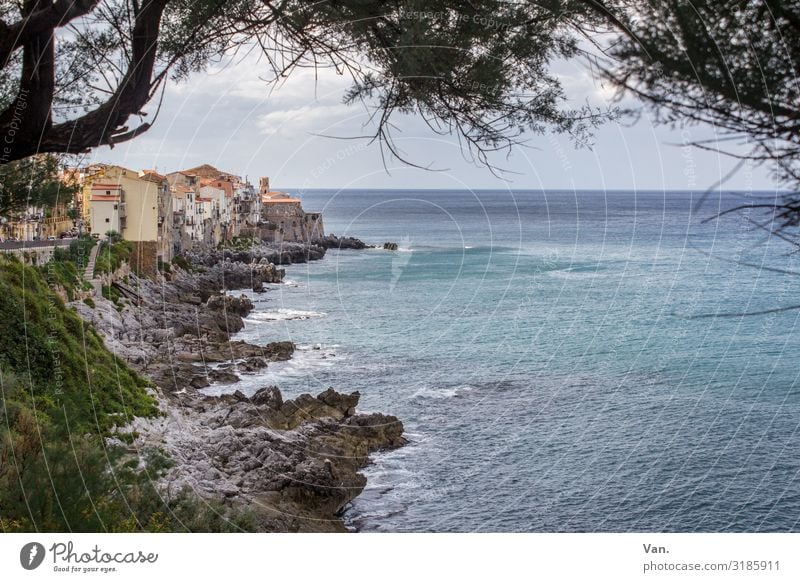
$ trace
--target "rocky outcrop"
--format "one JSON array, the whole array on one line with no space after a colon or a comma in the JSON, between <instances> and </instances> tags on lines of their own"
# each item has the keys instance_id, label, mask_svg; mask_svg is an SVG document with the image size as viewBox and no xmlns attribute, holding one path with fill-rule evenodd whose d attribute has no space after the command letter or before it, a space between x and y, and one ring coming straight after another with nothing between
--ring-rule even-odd
<instances>
[{"instance_id":1,"label":"rocky outcrop","mask_svg":"<svg viewBox=\"0 0 800 582\"><path fill-rule=\"evenodd\" d=\"M347 395L329 389L316 397L306 394L285 403L278 388L267 387L248 397L240 393L214 398L188 394L181 397L180 406L170 406L164 418L153 420L138 419L133 427L139 435L136 447L160 446L179 462L162 480L162 486L174 490L186 487L209 499L223 497L235 503L247 504L257 515L259 531L344 531L338 515L347 503L362 491L367 480L358 471L369 463L369 453L405 445L402 422L392 416L356 413L359 393Z\"/></svg>"},{"instance_id":2,"label":"rocky outcrop","mask_svg":"<svg viewBox=\"0 0 800 582\"><path fill-rule=\"evenodd\" d=\"M252 310L254 306L252 302L247 296L243 295L237 297L229 295L217 295L209 297L205 305L209 309L237 315L241 317L246 317Z\"/></svg>"},{"instance_id":3,"label":"rocky outcrop","mask_svg":"<svg viewBox=\"0 0 800 582\"><path fill-rule=\"evenodd\" d=\"M229 384L239 380L238 374L255 373L267 367L270 362L290 360L296 346L291 342L285 341L268 343L264 346L259 346L240 341L216 342L188 336L175 339L168 347L170 351L162 359L152 362L145 371L155 383L162 388L166 397L170 397L187 389L200 389L215 383Z\"/></svg>"},{"instance_id":4,"label":"rocky outcrop","mask_svg":"<svg viewBox=\"0 0 800 582\"><path fill-rule=\"evenodd\" d=\"M385 242L382 249L387 250L394 251L398 250L398 244L395 242Z\"/></svg>"},{"instance_id":5,"label":"rocky outcrop","mask_svg":"<svg viewBox=\"0 0 800 582\"><path fill-rule=\"evenodd\" d=\"M253 372L266 366L267 362L289 359L295 347L289 342L279 342L265 346L257 346L230 340L231 335L244 328L244 319L253 309L253 302L246 296L225 293L226 289L248 287L254 283L279 282L283 277L283 270L270 263L247 264L225 260L220 264L186 270L174 268L168 281L141 278L127 270L116 275L119 280L106 282L121 285L135 293L136 301L123 301L123 307L96 296L93 308L82 302L72 302L72 307L98 331L113 352L150 377L168 393L185 389L203 387L213 381L208 365L224 362L234 362L235 369L228 372ZM229 381L230 377L219 375Z\"/></svg>"},{"instance_id":6,"label":"rocky outcrop","mask_svg":"<svg viewBox=\"0 0 800 582\"><path fill-rule=\"evenodd\" d=\"M185 255L193 264L209 268L215 267L224 263L239 263L245 265L261 264L288 265L296 263L303 263L313 260L318 260L324 257L326 249L322 246L315 244L293 243L285 242L280 244L267 243L244 249L209 249L189 252Z\"/></svg>"},{"instance_id":7,"label":"rocky outcrop","mask_svg":"<svg viewBox=\"0 0 800 582\"><path fill-rule=\"evenodd\" d=\"M339 394L330 388L316 397L306 394L301 395L293 400L283 402L276 387L270 387L259 391L249 399L239 392L222 398L232 403L246 400L258 404L267 405L260 408L239 409L232 416L230 410L226 415L226 422L239 428L265 423L272 428L283 430L292 430L310 420L322 418L330 418L341 421L355 415L355 409L360 396L358 392L347 395Z\"/></svg>"},{"instance_id":8,"label":"rocky outcrop","mask_svg":"<svg viewBox=\"0 0 800 582\"><path fill-rule=\"evenodd\" d=\"M357 238L353 237L338 237L332 233L319 240L320 245L327 249L337 248L338 249L353 249L358 250L375 247L373 245L369 245Z\"/></svg>"},{"instance_id":9,"label":"rocky outcrop","mask_svg":"<svg viewBox=\"0 0 800 582\"><path fill-rule=\"evenodd\" d=\"M197 271L193 273L188 273L184 271L177 271L170 282L179 292L196 296L202 301L206 301L210 296L226 291L240 289L251 289L262 290L265 284L280 283L283 279L286 270L278 268L264 258L264 262L246 262L219 257L215 253L205 257ZM219 258L219 262L214 262L214 257Z\"/></svg>"}]
</instances>

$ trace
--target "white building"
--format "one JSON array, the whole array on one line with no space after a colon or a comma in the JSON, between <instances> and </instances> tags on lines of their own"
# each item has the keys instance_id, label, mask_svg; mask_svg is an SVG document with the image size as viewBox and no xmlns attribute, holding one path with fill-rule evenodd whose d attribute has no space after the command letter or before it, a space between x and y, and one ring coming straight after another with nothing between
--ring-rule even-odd
<instances>
[{"instance_id":1,"label":"white building","mask_svg":"<svg viewBox=\"0 0 800 582\"><path fill-rule=\"evenodd\" d=\"M94 233L99 235L101 239L107 238L107 232L112 231L121 234L126 230L127 221L124 191L119 183L112 183L96 182L91 186L90 205L90 215Z\"/></svg>"}]
</instances>

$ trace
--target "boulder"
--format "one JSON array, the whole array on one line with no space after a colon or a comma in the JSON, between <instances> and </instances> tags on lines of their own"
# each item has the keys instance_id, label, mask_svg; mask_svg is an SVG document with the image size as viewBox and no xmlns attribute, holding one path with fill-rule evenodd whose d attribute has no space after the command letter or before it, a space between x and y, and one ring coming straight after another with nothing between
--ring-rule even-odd
<instances>
[{"instance_id":1,"label":"boulder","mask_svg":"<svg viewBox=\"0 0 800 582\"><path fill-rule=\"evenodd\" d=\"M234 373L226 370L215 369L209 371L208 378L211 382L221 384L232 384L237 382L241 379Z\"/></svg>"},{"instance_id":2,"label":"boulder","mask_svg":"<svg viewBox=\"0 0 800 582\"><path fill-rule=\"evenodd\" d=\"M213 295L206 301L206 307L211 310L219 311L245 317L251 312L254 306L251 300L245 295L236 296L226 295Z\"/></svg>"},{"instance_id":3,"label":"boulder","mask_svg":"<svg viewBox=\"0 0 800 582\"><path fill-rule=\"evenodd\" d=\"M347 395L336 392L332 387L317 396L317 399L321 401L325 404L340 411L345 418L355 414L355 410L360 398L360 393L357 391Z\"/></svg>"},{"instance_id":4,"label":"boulder","mask_svg":"<svg viewBox=\"0 0 800 582\"><path fill-rule=\"evenodd\" d=\"M280 390L275 386L272 386L259 389L249 400L254 404L260 406L265 406L272 409L279 410L283 405L283 399Z\"/></svg>"},{"instance_id":5,"label":"boulder","mask_svg":"<svg viewBox=\"0 0 800 582\"><path fill-rule=\"evenodd\" d=\"M353 237L338 237L333 234L329 234L319 241L320 245L327 249L335 248L340 249L354 249L359 250L367 248L375 248L371 245L369 245L357 238Z\"/></svg>"}]
</instances>

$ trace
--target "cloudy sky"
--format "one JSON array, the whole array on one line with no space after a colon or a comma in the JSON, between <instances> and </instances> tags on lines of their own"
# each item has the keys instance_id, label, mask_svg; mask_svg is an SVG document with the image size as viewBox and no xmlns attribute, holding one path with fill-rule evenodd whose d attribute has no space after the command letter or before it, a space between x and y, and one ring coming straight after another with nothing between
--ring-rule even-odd
<instances>
[{"instance_id":1,"label":"cloudy sky","mask_svg":"<svg viewBox=\"0 0 800 582\"><path fill-rule=\"evenodd\" d=\"M157 168L161 173L208 163L227 171L247 176L254 182L262 175L270 176L274 187L286 189L328 188L585 189L678 189L705 190L726 175L735 163L730 158L681 146L688 140L713 137L714 127L668 128L654 125L647 114L634 124L629 121L609 123L596 131L591 148L576 149L567 137L550 135L532 137L527 147L516 148L510 157L498 156L494 163L509 171L506 181L465 159L456 140L433 135L419 118L399 118L397 142L408 158L436 171L419 170L390 159L385 169L378 144L336 138L369 134L368 113L358 106L343 106L342 95L350 82L332 71L299 70L279 88L270 88L258 73L265 68L250 56L180 84L170 84L154 127L141 137L112 149L99 147L88 161L113 162L133 168ZM586 102L596 105L610 104L611 90L595 82L588 70L578 64L560 63L557 68L571 104L577 107ZM775 188L766 168L745 168L724 184L730 189L753 190Z\"/></svg>"}]
</instances>

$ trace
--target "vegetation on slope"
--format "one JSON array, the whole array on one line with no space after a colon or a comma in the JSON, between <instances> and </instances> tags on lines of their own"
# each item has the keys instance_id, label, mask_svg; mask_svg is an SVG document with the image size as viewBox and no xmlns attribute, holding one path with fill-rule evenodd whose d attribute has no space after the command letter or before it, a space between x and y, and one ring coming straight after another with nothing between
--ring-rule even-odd
<instances>
[{"instance_id":1,"label":"vegetation on slope","mask_svg":"<svg viewBox=\"0 0 800 582\"><path fill-rule=\"evenodd\" d=\"M104 274L112 274L130 259L134 246L132 242L120 239L114 232L108 241L104 241L99 249L95 264L95 275Z\"/></svg>"},{"instance_id":2,"label":"vegetation on slope","mask_svg":"<svg viewBox=\"0 0 800 582\"><path fill-rule=\"evenodd\" d=\"M55 248L52 260L39 268L47 283L51 287L57 286L63 289L70 301L74 300L78 290L92 290L91 284L84 280L82 276L85 267L88 261L89 255L95 242L91 237L85 236L72 241L68 248Z\"/></svg>"},{"instance_id":3,"label":"vegetation on slope","mask_svg":"<svg viewBox=\"0 0 800 582\"><path fill-rule=\"evenodd\" d=\"M41 269L26 266L12 257L0 257L0 321L4 322L0 342L0 532L27 531L219 531L253 528L246 515L231 515L230 509L209 505L185 490L165 499L154 484L171 463L158 451L131 451L123 443L133 435L116 432L134 416L150 417L159 414L155 400L147 391L148 382L108 351L97 333L68 308L48 286Z\"/></svg>"}]
</instances>

